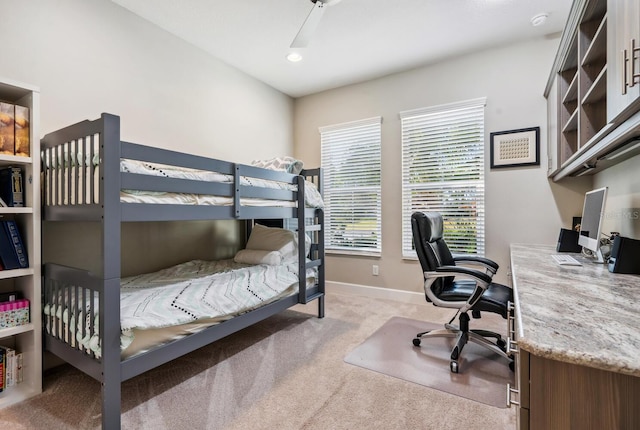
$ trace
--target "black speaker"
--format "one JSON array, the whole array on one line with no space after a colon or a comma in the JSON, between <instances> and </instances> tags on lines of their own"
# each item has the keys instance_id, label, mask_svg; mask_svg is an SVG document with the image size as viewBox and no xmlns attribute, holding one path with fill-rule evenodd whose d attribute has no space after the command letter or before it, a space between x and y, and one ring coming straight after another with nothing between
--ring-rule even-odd
<instances>
[{"instance_id":1,"label":"black speaker","mask_svg":"<svg viewBox=\"0 0 640 430\"><path fill-rule=\"evenodd\" d=\"M574 230L565 229L561 229L560 234L558 240L556 251L559 252L582 252L582 247L578 243L579 232Z\"/></svg>"},{"instance_id":2,"label":"black speaker","mask_svg":"<svg viewBox=\"0 0 640 430\"><path fill-rule=\"evenodd\" d=\"M608 264L609 271L614 273L631 274L640 274L640 240L616 236L614 240Z\"/></svg>"}]
</instances>

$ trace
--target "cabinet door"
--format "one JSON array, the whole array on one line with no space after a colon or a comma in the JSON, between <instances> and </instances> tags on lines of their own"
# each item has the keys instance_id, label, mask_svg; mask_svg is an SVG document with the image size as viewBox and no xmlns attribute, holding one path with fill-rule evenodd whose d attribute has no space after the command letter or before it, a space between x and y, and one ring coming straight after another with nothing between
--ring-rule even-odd
<instances>
[{"instance_id":1,"label":"cabinet door","mask_svg":"<svg viewBox=\"0 0 640 430\"><path fill-rule=\"evenodd\" d=\"M620 122L629 117L640 101L640 79L633 80L633 73L640 74L640 52L634 53L632 49L632 40L637 48L640 44L640 3L636 0L607 0L609 24L607 28L607 39L608 43L607 54L607 122Z\"/></svg>"}]
</instances>

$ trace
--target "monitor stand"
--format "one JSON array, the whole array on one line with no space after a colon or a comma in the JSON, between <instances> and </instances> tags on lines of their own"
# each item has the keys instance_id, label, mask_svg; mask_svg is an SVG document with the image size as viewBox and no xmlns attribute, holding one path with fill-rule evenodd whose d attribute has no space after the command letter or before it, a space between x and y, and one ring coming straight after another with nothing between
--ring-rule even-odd
<instances>
[{"instance_id":1,"label":"monitor stand","mask_svg":"<svg viewBox=\"0 0 640 430\"><path fill-rule=\"evenodd\" d=\"M593 254L593 258L592 262L598 264L604 264L608 263L604 260L602 252L600 248L598 247L597 251L594 253Z\"/></svg>"}]
</instances>

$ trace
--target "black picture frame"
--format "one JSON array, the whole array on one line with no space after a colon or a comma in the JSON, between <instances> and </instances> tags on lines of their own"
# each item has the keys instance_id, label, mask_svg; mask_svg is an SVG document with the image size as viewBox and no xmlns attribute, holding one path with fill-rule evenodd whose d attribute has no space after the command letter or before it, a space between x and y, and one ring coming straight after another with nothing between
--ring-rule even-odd
<instances>
[{"instance_id":1,"label":"black picture frame","mask_svg":"<svg viewBox=\"0 0 640 430\"><path fill-rule=\"evenodd\" d=\"M490 133L490 169L529 166L540 166L540 127L524 128Z\"/></svg>"}]
</instances>

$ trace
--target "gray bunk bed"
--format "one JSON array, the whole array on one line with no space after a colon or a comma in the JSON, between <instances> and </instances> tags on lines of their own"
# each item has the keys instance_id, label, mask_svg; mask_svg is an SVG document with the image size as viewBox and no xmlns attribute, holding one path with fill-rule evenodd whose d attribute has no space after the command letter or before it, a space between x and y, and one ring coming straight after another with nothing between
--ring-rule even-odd
<instances>
[{"instance_id":1,"label":"gray bunk bed","mask_svg":"<svg viewBox=\"0 0 640 430\"><path fill-rule=\"evenodd\" d=\"M43 305L56 303L78 321L76 334L72 323L55 330L50 328L60 324L53 311L44 316L44 343L46 349L100 382L102 389L102 426L106 429L120 428L122 382L256 323L299 303L304 304L317 299L319 318L324 317L324 250L323 211L321 207L309 207L305 203L305 187L312 183L321 191L321 169L303 170L300 175L265 169L121 141L120 136L120 117L104 113L99 119L81 122L48 134L41 140L43 183L43 220L49 222L95 222L101 230L101 273L92 273L81 268L44 261L43 276ZM221 220L225 219L244 220L251 226L251 220L287 220L297 226L297 265L298 287L296 291L249 311L196 332L127 358L121 356L121 223L128 222L202 220ZM203 180L147 175L123 170L121 163L123 159L219 174L231 179L226 182L211 182ZM137 190L152 194L175 193L179 195L215 196L224 200L205 204L189 204L130 202L122 198L122 191ZM86 335L99 337L100 353L85 348L73 339ZM257 181L275 181L287 185L287 189L274 189L251 185ZM316 273L315 282L307 282L306 274L310 269ZM311 239L311 251L306 255L305 238ZM253 204L254 198L263 202L258 207Z\"/></svg>"}]
</instances>

